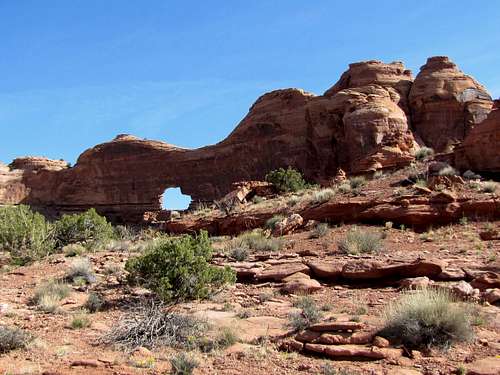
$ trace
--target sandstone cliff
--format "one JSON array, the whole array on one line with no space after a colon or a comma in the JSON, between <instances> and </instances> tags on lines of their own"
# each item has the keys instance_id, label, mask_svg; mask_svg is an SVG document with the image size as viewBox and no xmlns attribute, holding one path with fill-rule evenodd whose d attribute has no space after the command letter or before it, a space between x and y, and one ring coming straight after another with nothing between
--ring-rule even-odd
<instances>
[{"instance_id":1,"label":"sandstone cliff","mask_svg":"<svg viewBox=\"0 0 500 375\"><path fill-rule=\"evenodd\" d=\"M190 150L160 142L143 140L123 134L112 141L91 148L82 154L74 167L68 168L64 161L53 161L43 158L19 158L12 163L13 171L0 168L0 203L26 203L57 213L64 211L77 211L93 207L118 221L139 221L145 211L155 211L161 209L161 196L166 188L178 187L195 200L213 200L227 193L234 181L262 179L268 171L280 167L292 166L302 171L308 179L326 184L340 167L351 174L370 173L380 169L401 167L410 164L420 136L425 144L440 150L463 139L473 127L488 115L492 102L484 88L444 57L429 58L413 84L411 73L399 62L387 64L375 61L352 64L336 84L322 95L316 96L298 89L277 90L261 96L253 105L246 116L228 137L216 145ZM491 149L492 156L479 155L473 146L479 136L485 145L489 138L498 136L498 122L492 114L489 125L479 125L461 151L468 164L480 171L498 172L498 148Z\"/></svg>"}]
</instances>

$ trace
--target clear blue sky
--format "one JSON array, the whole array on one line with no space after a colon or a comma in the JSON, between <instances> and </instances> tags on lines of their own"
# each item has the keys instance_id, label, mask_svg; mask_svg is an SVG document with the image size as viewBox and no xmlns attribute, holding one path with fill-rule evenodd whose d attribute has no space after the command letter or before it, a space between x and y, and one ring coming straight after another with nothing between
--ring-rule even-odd
<instances>
[{"instance_id":1,"label":"clear blue sky","mask_svg":"<svg viewBox=\"0 0 500 375\"><path fill-rule=\"evenodd\" d=\"M0 161L9 163L15 156L36 155L65 159L73 163L81 152L90 146L112 139L118 133L129 133L145 138L162 140L185 147L196 147L217 142L225 137L246 113L257 97L266 91L283 87L299 87L320 94L335 82L350 62L371 59L387 61L401 60L416 73L427 57L433 55L448 55L465 71L487 86L493 96L500 97L500 4L496 1L433 0L417 1L251 0L182 1L178 0L0 0Z\"/></svg>"}]
</instances>

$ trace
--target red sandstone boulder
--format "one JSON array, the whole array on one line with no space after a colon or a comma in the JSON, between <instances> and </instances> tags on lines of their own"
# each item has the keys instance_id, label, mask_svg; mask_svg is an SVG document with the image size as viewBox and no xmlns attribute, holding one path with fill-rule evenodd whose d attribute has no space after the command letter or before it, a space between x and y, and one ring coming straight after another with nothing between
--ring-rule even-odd
<instances>
[{"instance_id":1,"label":"red sandstone boulder","mask_svg":"<svg viewBox=\"0 0 500 375\"><path fill-rule=\"evenodd\" d=\"M412 125L425 144L439 152L444 151L449 145L461 142L475 125L481 123L486 117L492 108L492 100L486 89L471 77L460 71L454 63L444 56L437 56L429 58L414 81L409 94L409 102L412 113Z\"/></svg>"}]
</instances>

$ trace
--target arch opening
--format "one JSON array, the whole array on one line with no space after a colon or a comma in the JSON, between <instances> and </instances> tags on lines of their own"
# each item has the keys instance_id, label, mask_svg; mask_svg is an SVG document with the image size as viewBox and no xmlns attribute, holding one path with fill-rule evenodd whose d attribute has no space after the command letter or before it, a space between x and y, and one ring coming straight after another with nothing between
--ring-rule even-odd
<instances>
[{"instance_id":1,"label":"arch opening","mask_svg":"<svg viewBox=\"0 0 500 375\"><path fill-rule=\"evenodd\" d=\"M161 206L163 210L180 210L178 211L186 210L189 206L192 200L191 196L183 194L178 186L174 188L167 188L162 195L160 199L161 201Z\"/></svg>"}]
</instances>

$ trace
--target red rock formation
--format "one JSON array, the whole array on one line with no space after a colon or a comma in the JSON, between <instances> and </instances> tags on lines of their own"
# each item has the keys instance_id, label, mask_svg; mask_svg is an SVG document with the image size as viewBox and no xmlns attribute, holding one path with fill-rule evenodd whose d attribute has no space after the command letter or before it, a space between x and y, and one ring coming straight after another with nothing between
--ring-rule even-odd
<instances>
[{"instance_id":1,"label":"red rock formation","mask_svg":"<svg viewBox=\"0 0 500 375\"><path fill-rule=\"evenodd\" d=\"M27 188L25 184L24 185L22 179L23 173L21 170L11 171L9 167L1 163L0 164L0 204L15 204L20 202L24 200L28 194Z\"/></svg>"},{"instance_id":2,"label":"red rock formation","mask_svg":"<svg viewBox=\"0 0 500 375\"><path fill-rule=\"evenodd\" d=\"M462 144L456 148L454 156L455 160L455 166L460 169L496 173L500 173L500 100L496 100L493 110L491 111L486 120L474 127L467 136Z\"/></svg>"},{"instance_id":3,"label":"red rock formation","mask_svg":"<svg viewBox=\"0 0 500 375\"><path fill-rule=\"evenodd\" d=\"M444 151L449 145L458 143L463 140L473 126L483 121L491 110L492 100L485 88L471 77L460 71L454 63L444 56L430 57L417 76L410 90L409 99L411 110L413 128L427 146L434 148L438 152Z\"/></svg>"},{"instance_id":4,"label":"red rock formation","mask_svg":"<svg viewBox=\"0 0 500 375\"><path fill-rule=\"evenodd\" d=\"M144 212L161 210L161 196L168 187L180 187L183 193L201 201L219 199L230 191L232 182L246 180L260 180L272 169L291 166L301 170L307 179L326 184L332 179L339 167L351 174L372 172L379 169L400 167L410 163L415 142L409 126L408 114L413 113L415 128L430 145L439 149L449 138L462 139L466 128L480 120L489 110L490 101L484 89L445 58L430 58L411 89L411 73L400 63L386 64L374 61L352 64L337 83L321 97L296 89L277 90L264 95L257 100L247 115L227 138L216 145L190 150L155 141L148 141L125 135L118 136L115 140L93 147L82 154L73 168L67 168L64 161L53 161L43 158L20 158L13 162L14 171L0 170L0 203L27 203L58 213L62 211L79 211L92 207L118 221L141 221ZM464 154L474 160L467 161L472 165L480 156L469 146ZM478 168L486 168L482 162L477 162Z\"/></svg>"}]
</instances>

